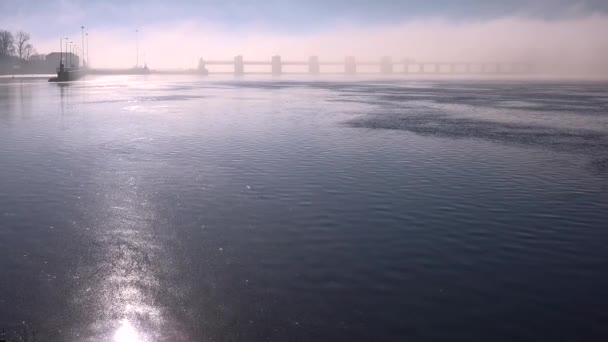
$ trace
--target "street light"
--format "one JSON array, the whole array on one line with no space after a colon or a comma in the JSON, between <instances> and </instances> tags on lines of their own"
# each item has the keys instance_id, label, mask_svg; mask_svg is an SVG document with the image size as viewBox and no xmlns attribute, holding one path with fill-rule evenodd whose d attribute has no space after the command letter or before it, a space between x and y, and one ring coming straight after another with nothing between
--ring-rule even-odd
<instances>
[{"instance_id":1,"label":"street light","mask_svg":"<svg viewBox=\"0 0 608 342\"><path fill-rule=\"evenodd\" d=\"M65 40L65 53L66 53L65 57L64 64L67 65L68 53L68 42L69 38L66 37Z\"/></svg>"},{"instance_id":2,"label":"street light","mask_svg":"<svg viewBox=\"0 0 608 342\"><path fill-rule=\"evenodd\" d=\"M82 46L82 63L84 67L85 56L84 55L84 25L82 25L81 28L82 43L81 48ZM80 65L80 62L79 63Z\"/></svg>"},{"instance_id":3,"label":"street light","mask_svg":"<svg viewBox=\"0 0 608 342\"><path fill-rule=\"evenodd\" d=\"M68 42L66 53L66 62L67 68L70 68L71 62L71 44L72 43Z\"/></svg>"},{"instance_id":4,"label":"street light","mask_svg":"<svg viewBox=\"0 0 608 342\"><path fill-rule=\"evenodd\" d=\"M79 47L76 45L74 45L73 49L75 61L76 63L76 68L79 68Z\"/></svg>"},{"instance_id":5,"label":"street light","mask_svg":"<svg viewBox=\"0 0 608 342\"><path fill-rule=\"evenodd\" d=\"M138 40L138 29L136 29L136 68L138 68Z\"/></svg>"},{"instance_id":6,"label":"street light","mask_svg":"<svg viewBox=\"0 0 608 342\"><path fill-rule=\"evenodd\" d=\"M88 36L89 36L88 32L84 35L86 35L86 49L87 63L87 67L90 63L90 61L89 48L88 50L89 45L89 41Z\"/></svg>"},{"instance_id":7,"label":"street light","mask_svg":"<svg viewBox=\"0 0 608 342\"><path fill-rule=\"evenodd\" d=\"M72 66L73 68L73 62L72 58L73 52L72 53L73 49L73 44L74 44L71 40L70 42L70 57L69 55L70 63L69 62L71 68Z\"/></svg>"}]
</instances>

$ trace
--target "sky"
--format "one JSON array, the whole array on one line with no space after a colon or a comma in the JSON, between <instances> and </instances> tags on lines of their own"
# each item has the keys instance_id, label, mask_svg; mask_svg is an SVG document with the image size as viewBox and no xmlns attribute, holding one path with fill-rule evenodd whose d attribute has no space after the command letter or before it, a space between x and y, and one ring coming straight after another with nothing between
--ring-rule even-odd
<instances>
[{"instance_id":1,"label":"sky","mask_svg":"<svg viewBox=\"0 0 608 342\"><path fill-rule=\"evenodd\" d=\"M152 66L185 68L194 66L199 57L231 59L234 55L241 54L255 58L269 58L274 54L295 58L317 55L321 58L336 59L349 54L368 59L390 54L394 59L409 58L424 60L525 60L565 65L554 67L573 68L575 64L586 64L589 70L608 69L597 55L608 51L608 0L384 0L239 0L212 1L208 0L110 0L106 1L46 0L1 0L0 5L0 29L23 30L31 34L33 43L39 52L59 50L59 37L68 37L80 43L80 28L83 24L90 36L89 47L91 63L100 66L133 66L136 54ZM139 54L135 48L135 29L139 30Z\"/></svg>"}]
</instances>

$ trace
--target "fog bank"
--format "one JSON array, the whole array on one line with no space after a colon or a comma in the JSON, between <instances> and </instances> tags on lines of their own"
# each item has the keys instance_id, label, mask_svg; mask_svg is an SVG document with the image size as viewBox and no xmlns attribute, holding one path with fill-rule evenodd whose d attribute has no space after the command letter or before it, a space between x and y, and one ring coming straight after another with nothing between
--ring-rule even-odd
<instances>
[{"instance_id":1,"label":"fog bank","mask_svg":"<svg viewBox=\"0 0 608 342\"><path fill-rule=\"evenodd\" d=\"M472 21L452 21L440 18L429 18L388 25L361 27L351 23L342 23L322 32L308 33L283 33L265 29L262 24L247 30L232 30L225 27L204 24L190 21L178 22L171 25L145 25L139 28L139 54L140 62L145 60L151 68L194 68L200 56L206 59L229 59L238 54L244 55L245 59L269 60L272 55L279 54L285 59L304 59L312 55L318 55L321 60L343 60L344 56L351 55L367 60L378 60L383 56L392 56L395 61L408 58L420 61L525 62L534 64L540 72L561 75L608 75L608 16L599 14L569 19L551 20L517 17ZM98 30L89 27L89 47L91 64L95 67L130 67L136 64L135 29ZM58 40L37 43L40 51L57 51L59 44ZM69 36L80 37L80 32L76 31Z\"/></svg>"}]
</instances>

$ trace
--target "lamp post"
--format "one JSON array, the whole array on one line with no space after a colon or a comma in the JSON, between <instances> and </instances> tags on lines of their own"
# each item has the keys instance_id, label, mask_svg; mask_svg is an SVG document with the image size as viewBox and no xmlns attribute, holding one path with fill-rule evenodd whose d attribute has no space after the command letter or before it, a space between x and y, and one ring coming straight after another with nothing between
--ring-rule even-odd
<instances>
[{"instance_id":1,"label":"lamp post","mask_svg":"<svg viewBox=\"0 0 608 342\"><path fill-rule=\"evenodd\" d=\"M84 35L86 35L86 48L87 64L88 67L90 61L89 48L88 50L89 45L88 32Z\"/></svg>"},{"instance_id":2,"label":"lamp post","mask_svg":"<svg viewBox=\"0 0 608 342\"><path fill-rule=\"evenodd\" d=\"M136 70L138 67L138 29L136 29Z\"/></svg>"},{"instance_id":3,"label":"lamp post","mask_svg":"<svg viewBox=\"0 0 608 342\"><path fill-rule=\"evenodd\" d=\"M72 61L73 51L72 53L74 45L72 44L74 44L71 40L70 43L70 57L69 55L70 63L69 62L71 68L72 66L73 68L73 59Z\"/></svg>"},{"instance_id":4,"label":"lamp post","mask_svg":"<svg viewBox=\"0 0 608 342\"><path fill-rule=\"evenodd\" d=\"M85 58L84 49L84 25L81 26L82 46L81 44L82 61L83 67L84 65ZM79 63L80 65L80 62Z\"/></svg>"},{"instance_id":5,"label":"lamp post","mask_svg":"<svg viewBox=\"0 0 608 342\"><path fill-rule=\"evenodd\" d=\"M79 52L80 50L78 46L76 45L74 45L73 49L74 53L74 57L76 60L75 59L76 64L76 68L79 68L80 61Z\"/></svg>"},{"instance_id":6,"label":"lamp post","mask_svg":"<svg viewBox=\"0 0 608 342\"><path fill-rule=\"evenodd\" d=\"M65 40L65 58L64 63L67 67L68 51L68 42L69 38L66 37Z\"/></svg>"}]
</instances>

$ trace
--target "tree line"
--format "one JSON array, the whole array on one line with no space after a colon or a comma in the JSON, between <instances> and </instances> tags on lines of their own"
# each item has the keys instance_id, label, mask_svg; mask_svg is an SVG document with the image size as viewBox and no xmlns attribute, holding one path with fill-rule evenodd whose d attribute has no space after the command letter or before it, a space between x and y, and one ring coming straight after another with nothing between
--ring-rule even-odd
<instances>
[{"instance_id":1,"label":"tree line","mask_svg":"<svg viewBox=\"0 0 608 342\"><path fill-rule=\"evenodd\" d=\"M14 35L9 31L5 30L0 30L0 59L4 59L12 57L16 57L20 60L28 61L37 53L30 41L30 36L28 33L21 31L16 32Z\"/></svg>"}]
</instances>

